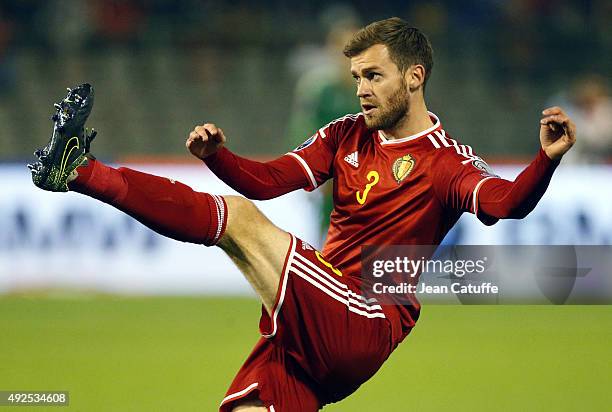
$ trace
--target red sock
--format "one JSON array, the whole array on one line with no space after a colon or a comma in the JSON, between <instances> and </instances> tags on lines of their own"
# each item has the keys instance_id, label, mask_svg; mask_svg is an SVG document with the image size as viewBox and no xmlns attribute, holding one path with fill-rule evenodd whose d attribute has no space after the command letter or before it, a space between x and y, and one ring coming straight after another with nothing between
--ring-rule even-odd
<instances>
[{"instance_id":1,"label":"red sock","mask_svg":"<svg viewBox=\"0 0 612 412\"><path fill-rule=\"evenodd\" d=\"M195 191L188 186L170 179L143 173L127 168L114 169L96 160L89 160L88 165L77 168L79 176L69 184L71 190L87 195L111 205L133 217L151 229L165 236L181 241L202 244L209 246L215 245L223 235L227 224L227 207L223 197Z\"/></svg>"}]
</instances>

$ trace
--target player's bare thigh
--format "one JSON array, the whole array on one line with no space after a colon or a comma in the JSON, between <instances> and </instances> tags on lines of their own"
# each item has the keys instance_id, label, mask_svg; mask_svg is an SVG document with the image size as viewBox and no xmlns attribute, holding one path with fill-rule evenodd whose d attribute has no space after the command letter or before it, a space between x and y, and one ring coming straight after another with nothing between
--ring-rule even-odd
<instances>
[{"instance_id":1,"label":"player's bare thigh","mask_svg":"<svg viewBox=\"0 0 612 412\"><path fill-rule=\"evenodd\" d=\"M268 312L271 313L275 300L287 251L290 245L291 239L290 234L277 227L264 216L251 201L239 196L225 196L228 212L228 219L225 233L218 245L224 250L238 267L260 297Z\"/></svg>"}]
</instances>

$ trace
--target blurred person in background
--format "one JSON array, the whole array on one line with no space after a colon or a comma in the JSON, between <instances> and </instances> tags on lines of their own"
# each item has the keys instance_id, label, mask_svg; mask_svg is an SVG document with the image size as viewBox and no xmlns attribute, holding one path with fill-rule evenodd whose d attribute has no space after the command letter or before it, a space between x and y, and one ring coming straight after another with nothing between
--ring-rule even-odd
<instances>
[{"instance_id":1,"label":"blurred person in background","mask_svg":"<svg viewBox=\"0 0 612 412\"><path fill-rule=\"evenodd\" d=\"M575 80L569 92L565 95L561 94L551 98L551 103L562 105L566 108L568 115L574 119L576 125L581 131L581 138L567 159L572 161L589 164L607 162L612 161L612 100L609 87L604 77L594 74L585 74Z\"/></svg>"},{"instance_id":2,"label":"blurred person in background","mask_svg":"<svg viewBox=\"0 0 612 412\"><path fill-rule=\"evenodd\" d=\"M137 48L139 45L146 21L146 3L139 0L97 0L91 4L95 27L95 34L92 40L95 46L111 47L113 46Z\"/></svg>"},{"instance_id":3,"label":"blurred person in background","mask_svg":"<svg viewBox=\"0 0 612 412\"><path fill-rule=\"evenodd\" d=\"M326 30L325 44L320 47L302 46L289 58L289 68L298 73L299 77L295 88L293 108L289 124L289 136L291 145L295 147L302 143L304 135L329 122L348 113L357 113L360 108L355 98L354 82L348 73L348 64L345 57L338 53L351 37L360 27L358 17L350 7L333 5L320 15L321 25Z\"/></svg>"}]
</instances>

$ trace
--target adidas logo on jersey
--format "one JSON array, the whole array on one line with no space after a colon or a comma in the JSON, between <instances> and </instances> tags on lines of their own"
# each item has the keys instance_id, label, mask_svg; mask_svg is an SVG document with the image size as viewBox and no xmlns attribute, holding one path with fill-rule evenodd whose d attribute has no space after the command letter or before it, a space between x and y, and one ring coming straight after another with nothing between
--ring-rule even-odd
<instances>
[{"instance_id":1,"label":"adidas logo on jersey","mask_svg":"<svg viewBox=\"0 0 612 412\"><path fill-rule=\"evenodd\" d=\"M344 157L344 160L348 163L354 167L358 167L359 166L358 157L358 152L356 151Z\"/></svg>"}]
</instances>

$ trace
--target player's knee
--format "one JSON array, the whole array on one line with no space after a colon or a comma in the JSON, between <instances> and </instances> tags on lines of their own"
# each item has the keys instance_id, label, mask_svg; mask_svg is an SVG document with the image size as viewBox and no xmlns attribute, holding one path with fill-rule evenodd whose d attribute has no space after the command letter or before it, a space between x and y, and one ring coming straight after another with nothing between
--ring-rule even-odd
<instances>
[{"instance_id":1,"label":"player's knee","mask_svg":"<svg viewBox=\"0 0 612 412\"><path fill-rule=\"evenodd\" d=\"M227 205L228 220L227 224L226 235L231 237L235 234L246 236L249 230L259 226L260 227L267 222L267 218L262 214L252 201L240 196L223 196Z\"/></svg>"},{"instance_id":2,"label":"player's knee","mask_svg":"<svg viewBox=\"0 0 612 412\"><path fill-rule=\"evenodd\" d=\"M229 195L224 197L226 202L230 213L249 214L256 213L256 212L260 213L257 208L252 201L244 197L240 196Z\"/></svg>"}]
</instances>

